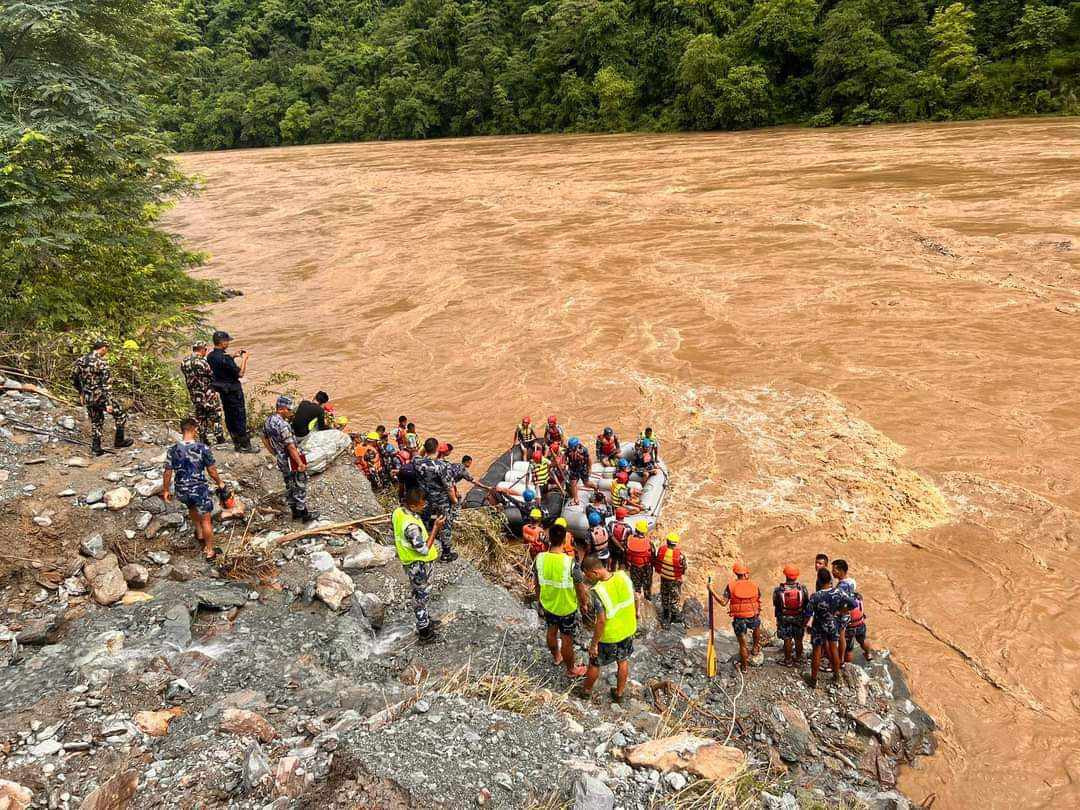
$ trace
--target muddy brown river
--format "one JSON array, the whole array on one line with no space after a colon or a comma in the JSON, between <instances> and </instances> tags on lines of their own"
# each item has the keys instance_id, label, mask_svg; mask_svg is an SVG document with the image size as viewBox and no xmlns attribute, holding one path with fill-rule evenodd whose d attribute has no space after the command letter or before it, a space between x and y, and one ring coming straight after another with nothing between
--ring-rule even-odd
<instances>
[{"instance_id":1,"label":"muddy brown river","mask_svg":"<svg viewBox=\"0 0 1080 810\"><path fill-rule=\"evenodd\" d=\"M853 129L761 131L737 134L503 138L346 145L184 155L183 165L207 178L206 192L173 212L170 224L213 258L203 272L245 293L214 308L214 322L252 352L251 382L283 368L299 374L304 392L325 388L357 425L391 424L400 412L485 464L508 445L517 419L554 413L582 438L611 423L625 439L653 425L674 475L663 524L683 531L699 589L706 572L743 555L762 584L773 585L788 559L809 571L816 551L847 558L868 604L872 640L892 651L909 673L918 699L943 726L941 752L904 773L900 787L917 800L934 792L946 808L1080 807L1080 423L1080 121L1033 120Z\"/></svg>"}]
</instances>

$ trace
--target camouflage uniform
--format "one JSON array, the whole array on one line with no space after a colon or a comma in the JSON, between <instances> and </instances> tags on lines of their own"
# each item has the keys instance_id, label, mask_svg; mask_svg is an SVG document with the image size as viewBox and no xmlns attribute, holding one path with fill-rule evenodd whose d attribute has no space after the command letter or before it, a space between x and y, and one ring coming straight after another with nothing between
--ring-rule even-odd
<instances>
[{"instance_id":1,"label":"camouflage uniform","mask_svg":"<svg viewBox=\"0 0 1080 810\"><path fill-rule=\"evenodd\" d=\"M427 610L427 604L430 597L430 573L431 563L419 561L404 566L409 578L417 631L425 630L431 623L430 617Z\"/></svg>"},{"instance_id":2,"label":"camouflage uniform","mask_svg":"<svg viewBox=\"0 0 1080 810\"><path fill-rule=\"evenodd\" d=\"M95 353L91 352L79 358L75 363L74 377L86 408L91 424L92 439L96 444L100 443L107 409L111 407L111 413L118 435L124 430L127 418L126 412L112 396L110 384L110 370L106 361Z\"/></svg>"},{"instance_id":3,"label":"camouflage uniform","mask_svg":"<svg viewBox=\"0 0 1080 810\"><path fill-rule=\"evenodd\" d=\"M459 498L457 502L450 505L448 516L445 529L444 529L448 544L452 541L452 535L454 523L461 513L461 504L462 500L459 493ZM461 463L456 463L450 462L448 466L450 473L452 483L456 484L462 480L474 482L474 478L465 466ZM448 548L448 545L443 545L444 548Z\"/></svg>"},{"instance_id":4,"label":"camouflage uniform","mask_svg":"<svg viewBox=\"0 0 1080 810\"><path fill-rule=\"evenodd\" d=\"M275 412L268 417L262 433L269 443L279 469L283 477L286 491L286 499L295 516L308 512L307 499L307 491L308 477L306 472L293 470L288 450L289 445L296 446L296 440L290 425L281 415Z\"/></svg>"},{"instance_id":5,"label":"camouflage uniform","mask_svg":"<svg viewBox=\"0 0 1080 810\"><path fill-rule=\"evenodd\" d=\"M199 423L199 438L205 444L209 444L209 437L212 430L217 443L223 443L225 439L222 425L223 417L220 396L213 386L213 373L205 358L193 353L182 362L181 369L187 386L195 417Z\"/></svg>"},{"instance_id":6,"label":"camouflage uniform","mask_svg":"<svg viewBox=\"0 0 1080 810\"><path fill-rule=\"evenodd\" d=\"M444 553L449 553L452 549L452 521L450 515L450 489L453 485L453 478L449 462L429 457L420 457L413 463L419 483L426 497L427 505L424 518L429 528L439 516L446 516L447 519L437 538Z\"/></svg>"},{"instance_id":7,"label":"camouflage uniform","mask_svg":"<svg viewBox=\"0 0 1080 810\"><path fill-rule=\"evenodd\" d=\"M182 441L171 446L167 452L165 467L173 471L175 493L178 500L185 505L196 510L200 514L211 514L213 510L213 503L205 471L216 464L210 448L203 443Z\"/></svg>"}]
</instances>

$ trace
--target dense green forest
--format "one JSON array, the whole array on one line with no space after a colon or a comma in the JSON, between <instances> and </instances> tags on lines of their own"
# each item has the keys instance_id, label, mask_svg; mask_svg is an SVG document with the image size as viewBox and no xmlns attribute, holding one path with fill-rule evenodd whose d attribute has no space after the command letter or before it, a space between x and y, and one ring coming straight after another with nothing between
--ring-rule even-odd
<instances>
[{"instance_id":1,"label":"dense green forest","mask_svg":"<svg viewBox=\"0 0 1080 810\"><path fill-rule=\"evenodd\" d=\"M563 131L726 129L795 122L817 125L1080 112L1080 1L992 0L952 4L917 0L546 0L170 0L178 19L158 54L166 81L155 89L154 104L160 124L183 150L372 139Z\"/></svg>"}]
</instances>

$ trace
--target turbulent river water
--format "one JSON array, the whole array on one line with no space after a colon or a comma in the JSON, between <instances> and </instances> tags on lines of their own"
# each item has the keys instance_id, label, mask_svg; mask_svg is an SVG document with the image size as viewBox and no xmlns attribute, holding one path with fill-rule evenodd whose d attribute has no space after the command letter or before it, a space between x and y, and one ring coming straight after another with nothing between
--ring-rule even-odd
<instances>
[{"instance_id":1,"label":"turbulent river water","mask_svg":"<svg viewBox=\"0 0 1080 810\"><path fill-rule=\"evenodd\" d=\"M674 474L663 524L684 531L698 589L708 571L742 555L763 584L773 584L788 559L810 572L815 551L847 558L868 603L872 639L891 649L910 674L917 698L944 727L939 755L905 772L900 786L916 799L936 792L940 808L1080 806L1080 467L1080 123L1071 119L858 129L778 130L734 134L503 138L346 145L184 155L181 163L206 178L206 192L174 210L169 223L194 246L213 254L204 272L245 294L215 307L214 322L252 352L251 381L285 368L298 374L305 393L324 388L357 425L391 424L400 412L485 464L508 445L517 419L557 413L573 434L590 437L609 423L626 439L651 424Z\"/></svg>"}]
</instances>

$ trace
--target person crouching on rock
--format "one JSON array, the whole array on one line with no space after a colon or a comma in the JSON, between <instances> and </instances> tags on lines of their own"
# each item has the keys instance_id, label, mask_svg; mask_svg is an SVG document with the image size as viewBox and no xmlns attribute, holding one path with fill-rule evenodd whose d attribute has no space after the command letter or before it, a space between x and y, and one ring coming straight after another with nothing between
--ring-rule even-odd
<instances>
[{"instance_id":1,"label":"person crouching on rock","mask_svg":"<svg viewBox=\"0 0 1080 810\"><path fill-rule=\"evenodd\" d=\"M804 657L804 648L803 643L805 634L803 612L809 597L806 587L798 581L800 571L794 564L786 564L783 569L785 580L773 590L773 604L778 636L784 643L784 656L783 665L788 667L801 665Z\"/></svg>"},{"instance_id":2,"label":"person crouching on rock","mask_svg":"<svg viewBox=\"0 0 1080 810\"><path fill-rule=\"evenodd\" d=\"M841 628L838 616L845 615L857 605L855 599L844 592L832 587L832 577L827 569L821 569L818 573L818 590L808 599L804 612L806 627L811 629L813 651L809 684L811 688L816 688L823 650L828 656L834 675L834 682L839 683L841 676L841 664L838 641Z\"/></svg>"},{"instance_id":3,"label":"person crouching on rock","mask_svg":"<svg viewBox=\"0 0 1080 810\"><path fill-rule=\"evenodd\" d=\"M180 424L182 439L168 449L162 479L162 498L167 504L171 499L170 486L175 482L175 497L187 507L196 537L202 543L205 559L214 558L214 540L211 515L213 510L213 503L206 477L207 473L219 489L225 488L217 469L215 460L209 447L198 439L200 424L196 419L187 416Z\"/></svg>"},{"instance_id":4,"label":"person crouching on rock","mask_svg":"<svg viewBox=\"0 0 1080 810\"><path fill-rule=\"evenodd\" d=\"M588 598L583 574L573 555L565 552L565 530L557 526L553 526L548 538L548 550L537 555L534 565L535 592L538 603L538 612L545 621L547 629L546 642L554 664L565 666L567 677L576 678L586 673L586 668L575 664L574 636L579 608Z\"/></svg>"},{"instance_id":5,"label":"person crouching on rock","mask_svg":"<svg viewBox=\"0 0 1080 810\"><path fill-rule=\"evenodd\" d=\"M272 454L283 477L287 500L291 509L293 519L307 522L316 520L318 516L309 511L307 503L307 464L304 456L297 447L296 439L290 424L290 418L293 411L293 400L287 396L279 396L276 402L275 412L268 417L263 430L263 442L268 451Z\"/></svg>"},{"instance_id":6,"label":"person crouching on rock","mask_svg":"<svg viewBox=\"0 0 1080 810\"><path fill-rule=\"evenodd\" d=\"M435 632L439 622L431 619L427 611L427 604L430 594L430 565L439 557L439 550L435 543L435 538L441 530L446 519L445 515L437 516L430 533L421 516L426 507L426 499L422 490L415 488L406 491L404 504L393 511L392 523L397 554L409 578L416 622L417 637L420 643L430 643L437 640Z\"/></svg>"},{"instance_id":7,"label":"person crouching on rock","mask_svg":"<svg viewBox=\"0 0 1080 810\"><path fill-rule=\"evenodd\" d=\"M594 556L588 556L582 566L585 577L592 584L592 608L595 618L594 634L588 649L590 657L586 678L580 689L580 695L588 700L602 667L612 663L617 663L616 687L611 690L611 699L616 702L622 702L629 676L629 661L633 653L633 640L637 630L637 612L634 585L625 571L610 572L603 561Z\"/></svg>"},{"instance_id":8,"label":"person crouching on rock","mask_svg":"<svg viewBox=\"0 0 1080 810\"><path fill-rule=\"evenodd\" d=\"M759 587L749 578L750 570L744 563L736 562L732 570L736 577L726 586L722 595L710 594L715 597L721 606L727 606L732 619L733 629L739 644L740 668L744 673L748 671L750 657L759 656L761 649L761 637L760 620L761 598ZM753 645L752 650L748 652L746 634L752 634Z\"/></svg>"}]
</instances>

